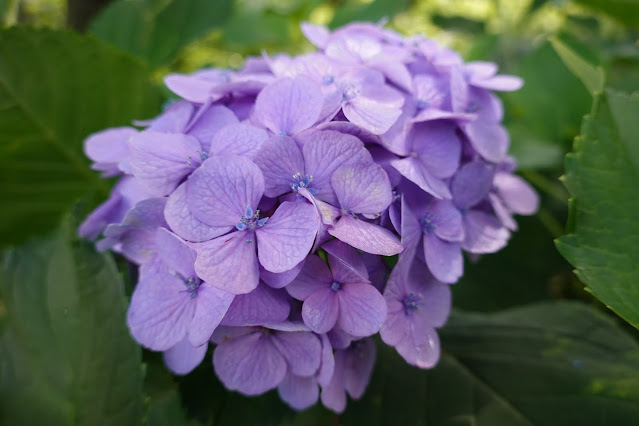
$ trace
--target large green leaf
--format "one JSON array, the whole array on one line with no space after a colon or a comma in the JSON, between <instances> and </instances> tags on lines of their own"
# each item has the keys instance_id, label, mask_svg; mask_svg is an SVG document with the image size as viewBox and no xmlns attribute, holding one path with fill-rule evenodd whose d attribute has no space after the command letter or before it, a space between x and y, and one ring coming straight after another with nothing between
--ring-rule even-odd
<instances>
[{"instance_id":1,"label":"large green leaf","mask_svg":"<svg viewBox=\"0 0 639 426\"><path fill-rule=\"evenodd\" d=\"M142 422L144 406L141 350L130 336L125 324L126 299L123 292L123 284L113 261L109 255L96 253L90 243L70 240L73 231L68 224L50 236L32 241L7 253L0 276L5 314L5 328L0 341L0 425L138 425Z\"/></svg>"},{"instance_id":2,"label":"large green leaf","mask_svg":"<svg viewBox=\"0 0 639 426\"><path fill-rule=\"evenodd\" d=\"M231 16L232 0L120 0L113 3L102 12L91 25L91 31L103 40L114 44L119 48L145 60L155 67L169 63L183 46L221 25Z\"/></svg>"},{"instance_id":3,"label":"large green leaf","mask_svg":"<svg viewBox=\"0 0 639 426\"><path fill-rule=\"evenodd\" d=\"M77 199L100 184L97 174L89 169L89 163L82 151L82 140L90 133L111 126L128 124L132 119L146 118L156 113L159 108L159 96L155 88L150 84L147 70L139 62L91 37L82 37L72 33L19 27L0 31L0 198L3 204L0 214L0 244L15 243L34 233L52 228Z\"/></svg>"},{"instance_id":4,"label":"large green leaf","mask_svg":"<svg viewBox=\"0 0 639 426\"><path fill-rule=\"evenodd\" d=\"M601 96L595 96L592 112L584 119L581 135L575 140L574 151L566 157L566 170L565 183L573 198L571 213L571 234L558 239L557 247L576 269L576 273L594 295L635 327L639 327L639 257L636 252L639 245L639 161L639 94L628 95L606 90Z\"/></svg>"},{"instance_id":5,"label":"large green leaf","mask_svg":"<svg viewBox=\"0 0 639 426\"><path fill-rule=\"evenodd\" d=\"M349 403L349 407L341 419L341 425L396 425L400 424L438 426L563 426L567 425L600 426L639 424L639 344L605 316L579 303L551 302L490 314L455 313L441 332L444 354L438 366L433 371L421 371L406 365L392 349L381 349L372 383L363 400Z\"/></svg>"}]
</instances>

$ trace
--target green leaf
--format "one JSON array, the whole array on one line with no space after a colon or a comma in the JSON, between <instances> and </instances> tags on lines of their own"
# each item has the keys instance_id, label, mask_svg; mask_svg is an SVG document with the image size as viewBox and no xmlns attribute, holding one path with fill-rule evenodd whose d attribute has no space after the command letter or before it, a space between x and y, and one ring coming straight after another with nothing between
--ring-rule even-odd
<instances>
[{"instance_id":1,"label":"green leaf","mask_svg":"<svg viewBox=\"0 0 639 426\"><path fill-rule=\"evenodd\" d=\"M187 422L182 407L177 385L174 381L171 373L167 370L160 357L157 358L146 364L146 371L144 387L145 392L149 397L149 406L146 421L146 426L178 426L183 425Z\"/></svg>"},{"instance_id":2,"label":"green leaf","mask_svg":"<svg viewBox=\"0 0 639 426\"><path fill-rule=\"evenodd\" d=\"M580 56L575 52L561 40L554 36L550 41L555 50L569 69L579 78L589 91L592 94L600 93L604 89L605 77L604 72L601 67L593 65Z\"/></svg>"},{"instance_id":3,"label":"green leaf","mask_svg":"<svg viewBox=\"0 0 639 426\"><path fill-rule=\"evenodd\" d=\"M89 243L69 240L74 230L67 224L50 236L32 241L7 253L0 278L6 317L5 329L0 341L0 425L139 425L142 421L144 405L142 389L143 379L140 348L131 338L125 324L126 299L123 292L123 284L113 261L108 254L97 254Z\"/></svg>"},{"instance_id":4,"label":"green leaf","mask_svg":"<svg viewBox=\"0 0 639 426\"><path fill-rule=\"evenodd\" d=\"M393 349L385 346L380 350L372 382L362 401L350 402L346 412L340 419L340 425L365 425L494 426L599 426L639 424L639 344L615 325L611 319L579 303L551 302L513 309L494 314L455 313L441 333L444 354L438 366L433 371L421 371L406 364Z\"/></svg>"},{"instance_id":5,"label":"green leaf","mask_svg":"<svg viewBox=\"0 0 639 426\"><path fill-rule=\"evenodd\" d=\"M639 28L639 0L576 0L576 2L602 12L633 28Z\"/></svg>"},{"instance_id":6,"label":"green leaf","mask_svg":"<svg viewBox=\"0 0 639 426\"><path fill-rule=\"evenodd\" d=\"M154 67L169 64L184 46L224 23L231 14L232 0L119 0L109 5L96 19L91 25L90 31L103 40L112 43L119 48L145 60Z\"/></svg>"},{"instance_id":7,"label":"green leaf","mask_svg":"<svg viewBox=\"0 0 639 426\"><path fill-rule=\"evenodd\" d=\"M584 119L581 135L575 140L574 151L566 157L566 169L565 184L574 199L574 207L571 211L574 232L557 240L558 249L576 269L576 273L594 295L632 325L639 328L639 257L636 252L639 242L639 158L639 93L631 96L608 90L595 98L592 113Z\"/></svg>"},{"instance_id":8,"label":"green leaf","mask_svg":"<svg viewBox=\"0 0 639 426\"><path fill-rule=\"evenodd\" d=\"M393 15L408 8L410 0L374 0L365 2L348 2L344 5L337 8L330 24L330 28L336 28L347 24L354 21L378 21L385 18L392 18Z\"/></svg>"},{"instance_id":9,"label":"green leaf","mask_svg":"<svg viewBox=\"0 0 639 426\"><path fill-rule=\"evenodd\" d=\"M49 230L57 224L62 213L67 211L77 199L101 185L105 193L107 187L89 167L89 163L82 151L82 141L88 134L110 126L127 125L132 119L149 117L159 110L159 97L155 88L150 84L147 70L133 58L118 52L96 39L65 32L17 27L0 31L0 198L3 204L0 214L0 245L20 242L32 234Z\"/></svg>"}]
</instances>

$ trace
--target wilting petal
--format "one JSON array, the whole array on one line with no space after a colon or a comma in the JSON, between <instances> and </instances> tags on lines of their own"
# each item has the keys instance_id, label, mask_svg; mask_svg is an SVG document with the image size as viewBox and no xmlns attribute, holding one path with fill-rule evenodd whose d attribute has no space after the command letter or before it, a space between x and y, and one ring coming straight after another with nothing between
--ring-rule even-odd
<instances>
[{"instance_id":1,"label":"wilting petal","mask_svg":"<svg viewBox=\"0 0 639 426\"><path fill-rule=\"evenodd\" d=\"M330 331L335 325L338 318L339 310L339 305L337 293L328 286L314 292L310 296L305 299L302 309L302 317L306 325L313 331L320 334Z\"/></svg>"},{"instance_id":2,"label":"wilting petal","mask_svg":"<svg viewBox=\"0 0 639 426\"><path fill-rule=\"evenodd\" d=\"M299 300L306 300L310 295L316 291L329 287L333 280L332 274L327 265L318 255L309 255L306 259L304 266L298 276L285 288L290 295Z\"/></svg>"},{"instance_id":3,"label":"wilting petal","mask_svg":"<svg viewBox=\"0 0 639 426\"><path fill-rule=\"evenodd\" d=\"M130 164L132 172L146 191L155 196L164 196L169 194L176 188L183 178L189 174L200 163L201 147L197 139L189 135L164 133L152 131L145 131L133 135L129 140Z\"/></svg>"},{"instance_id":4,"label":"wilting petal","mask_svg":"<svg viewBox=\"0 0 639 426\"><path fill-rule=\"evenodd\" d=\"M127 316L127 323L132 334L137 341L144 346L157 351L167 350L182 340L186 335L195 311L196 305L186 292L186 288L182 280L168 274L157 274L147 276L138 283L132 297Z\"/></svg>"},{"instance_id":5,"label":"wilting petal","mask_svg":"<svg viewBox=\"0 0 639 426\"><path fill-rule=\"evenodd\" d=\"M303 157L295 141L291 138L287 136L274 136L263 143L264 144L256 155L254 161L263 173L266 182L265 193L266 197L276 197L292 190L291 185L296 179L292 176L298 173L305 174Z\"/></svg>"},{"instance_id":6,"label":"wilting petal","mask_svg":"<svg viewBox=\"0 0 639 426\"><path fill-rule=\"evenodd\" d=\"M246 231L237 231L201 244L196 247L197 257L195 264L197 275L213 286L232 294L244 294L253 291L259 283L259 272L255 246L255 241L251 238L252 234Z\"/></svg>"},{"instance_id":7,"label":"wilting petal","mask_svg":"<svg viewBox=\"0 0 639 426\"><path fill-rule=\"evenodd\" d=\"M299 377L289 373L278 387L278 393L281 399L287 403L292 408L296 410L303 410L313 405L317 402L319 395L319 388L316 379L313 377Z\"/></svg>"},{"instance_id":8,"label":"wilting petal","mask_svg":"<svg viewBox=\"0 0 639 426\"><path fill-rule=\"evenodd\" d=\"M256 233L258 248L258 254L261 265L270 272L284 272L290 270L304 259L312 247L317 229L315 208L306 202L283 202L263 227L257 229Z\"/></svg>"},{"instance_id":9,"label":"wilting petal","mask_svg":"<svg viewBox=\"0 0 639 426\"><path fill-rule=\"evenodd\" d=\"M189 341L192 345L197 346L204 344L209 340L214 330L220 323L232 302L235 296L220 290L205 282L200 284L197 290L197 295L193 298L196 300L197 306L195 313L188 332Z\"/></svg>"},{"instance_id":10,"label":"wilting petal","mask_svg":"<svg viewBox=\"0 0 639 426\"><path fill-rule=\"evenodd\" d=\"M257 96L253 118L255 122L259 123L276 134L293 135L308 128L318 120L324 101L320 86L308 77L300 75L292 79L281 79L276 82L265 87Z\"/></svg>"},{"instance_id":11,"label":"wilting petal","mask_svg":"<svg viewBox=\"0 0 639 426\"><path fill-rule=\"evenodd\" d=\"M264 193L264 178L259 168L250 160L244 157L230 155L210 158L190 176L187 186L187 198L189 207L197 219L210 226L234 226L238 223L248 207L255 209Z\"/></svg>"},{"instance_id":12,"label":"wilting petal","mask_svg":"<svg viewBox=\"0 0 639 426\"><path fill-rule=\"evenodd\" d=\"M488 123L484 123L477 120L462 126L474 149L486 160L495 163L499 163L505 158L510 142L509 136L504 127L498 124Z\"/></svg>"},{"instance_id":13,"label":"wilting petal","mask_svg":"<svg viewBox=\"0 0 639 426\"><path fill-rule=\"evenodd\" d=\"M233 225L217 227L211 227L200 221L195 217L189 208L187 201L187 181L179 186L168 198L164 212L165 219L172 230L179 236L187 240L194 242L203 242L224 234L233 229Z\"/></svg>"},{"instance_id":14,"label":"wilting petal","mask_svg":"<svg viewBox=\"0 0 639 426\"><path fill-rule=\"evenodd\" d=\"M429 233L424 236L424 249L425 259L429 269L435 278L445 283L454 283L463 275L463 259L459 243L443 241L433 233Z\"/></svg>"},{"instance_id":15,"label":"wilting petal","mask_svg":"<svg viewBox=\"0 0 639 426\"><path fill-rule=\"evenodd\" d=\"M263 144L268 138L266 131L247 124L240 123L229 125L220 129L213 137L210 149L211 155L225 155L230 154L247 157L253 159L255 155Z\"/></svg>"},{"instance_id":16,"label":"wilting petal","mask_svg":"<svg viewBox=\"0 0 639 426\"><path fill-rule=\"evenodd\" d=\"M389 230L353 217L349 215L345 215L340 218L336 225L328 230L329 233L340 240L356 248L368 253L389 256L400 253L403 248L397 237Z\"/></svg>"},{"instance_id":17,"label":"wilting petal","mask_svg":"<svg viewBox=\"0 0 639 426\"><path fill-rule=\"evenodd\" d=\"M417 185L423 190L437 198L444 199L451 199L452 196L445 182L433 176L419 160L413 157L407 157L402 159L391 160L390 164L400 172L405 177Z\"/></svg>"},{"instance_id":18,"label":"wilting petal","mask_svg":"<svg viewBox=\"0 0 639 426\"><path fill-rule=\"evenodd\" d=\"M357 163L350 165L345 165L336 170L331 179L331 183L339 201L341 208L357 213L369 213L371 214L380 213L385 210L392 201L392 192L389 179L383 168L373 163Z\"/></svg>"},{"instance_id":19,"label":"wilting petal","mask_svg":"<svg viewBox=\"0 0 639 426\"><path fill-rule=\"evenodd\" d=\"M235 390L247 395L258 395L276 387L284 379L287 369L286 361L270 340L269 336L259 331L221 342L214 351L213 363L216 374L228 389Z\"/></svg>"},{"instance_id":20,"label":"wilting petal","mask_svg":"<svg viewBox=\"0 0 639 426\"><path fill-rule=\"evenodd\" d=\"M510 232L504 227L493 217L485 213L479 211L471 210L464 215L465 237L462 247L467 251L478 254L491 253L498 251L505 246L510 236Z\"/></svg>"},{"instance_id":21,"label":"wilting petal","mask_svg":"<svg viewBox=\"0 0 639 426\"><path fill-rule=\"evenodd\" d=\"M206 106L205 104L187 128L187 133L197 138L201 143L203 152L208 153L211 149L212 140L217 133L226 126L238 123L238 120L234 113L227 107L220 105Z\"/></svg>"},{"instance_id":22,"label":"wilting petal","mask_svg":"<svg viewBox=\"0 0 639 426\"><path fill-rule=\"evenodd\" d=\"M456 206L460 208L470 208L478 203L487 196L492 186L494 173L491 167L480 161L476 161L465 164L460 169L454 177L451 183L451 189L453 196L453 201Z\"/></svg>"},{"instance_id":23,"label":"wilting petal","mask_svg":"<svg viewBox=\"0 0 639 426\"><path fill-rule=\"evenodd\" d=\"M386 303L383 297L375 287L370 284L356 284L344 284L337 293L339 297L339 313L338 324L341 329L354 336L359 337L368 336L378 332L386 318L387 312L387 308Z\"/></svg>"},{"instance_id":24,"label":"wilting petal","mask_svg":"<svg viewBox=\"0 0 639 426\"><path fill-rule=\"evenodd\" d=\"M249 293L236 296L221 322L222 325L233 326L260 325L281 322L287 319L289 314L290 308L285 292L275 290L262 283L256 289Z\"/></svg>"},{"instance_id":25,"label":"wilting petal","mask_svg":"<svg viewBox=\"0 0 639 426\"><path fill-rule=\"evenodd\" d=\"M319 368L321 356L321 344L317 336L310 332L276 332L272 334L272 341L287 362L290 370L293 374L304 377L311 376L315 374Z\"/></svg>"},{"instance_id":26,"label":"wilting petal","mask_svg":"<svg viewBox=\"0 0 639 426\"><path fill-rule=\"evenodd\" d=\"M205 344L195 347L186 339L184 339L163 353L163 359L168 369L175 374L180 375L184 375L189 373L199 365L203 360L207 352L208 344Z\"/></svg>"}]
</instances>

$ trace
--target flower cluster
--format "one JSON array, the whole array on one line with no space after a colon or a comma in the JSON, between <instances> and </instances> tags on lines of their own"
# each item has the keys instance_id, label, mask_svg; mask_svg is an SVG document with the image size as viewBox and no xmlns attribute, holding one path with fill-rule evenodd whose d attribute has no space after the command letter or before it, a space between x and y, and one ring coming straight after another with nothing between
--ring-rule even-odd
<instances>
[{"instance_id":1,"label":"flower cluster","mask_svg":"<svg viewBox=\"0 0 639 426\"><path fill-rule=\"evenodd\" d=\"M503 248L515 228L514 214L532 214L539 204L535 192L513 172L515 164L506 154L510 140L502 125L503 107L491 90L514 91L522 85L518 77L498 75L495 64L482 62L464 63L459 55L424 37L405 38L378 25L359 23L330 32L325 27L303 24L303 33L319 50L305 55L250 58L240 71L205 69L189 75L169 74L164 82L179 98L158 117L133 127L113 128L92 135L85 141L85 150L104 177L119 176L110 198L84 221L79 234L97 240L98 248L114 250L139 266L139 277L126 318L134 339L151 350L162 351L169 370L184 375L201 363L210 345L215 345L212 365L225 387L252 396L277 388L282 399L296 410L321 402L338 413L345 409L347 394L358 399L367 387L375 359L374 333L412 365L430 369L441 354L436 329L445 323L451 306L450 286L463 275L463 251L474 254L491 253ZM390 271L381 256L397 256L396 266Z\"/></svg>"}]
</instances>

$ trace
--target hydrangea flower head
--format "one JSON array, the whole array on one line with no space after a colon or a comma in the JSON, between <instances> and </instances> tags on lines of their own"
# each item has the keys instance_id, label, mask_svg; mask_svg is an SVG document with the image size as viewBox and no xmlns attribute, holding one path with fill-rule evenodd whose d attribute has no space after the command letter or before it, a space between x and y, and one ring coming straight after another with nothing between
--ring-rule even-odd
<instances>
[{"instance_id":1,"label":"hydrangea flower head","mask_svg":"<svg viewBox=\"0 0 639 426\"><path fill-rule=\"evenodd\" d=\"M331 32L325 27L304 23L301 30L318 50L305 55L249 58L241 70L204 69L189 75L171 74L164 79L167 87L182 99L171 103L157 118L95 133L85 141L85 151L103 177L119 178L109 199L94 211L79 228L80 235L97 240L99 250L111 249L139 267L139 278L126 317L131 334L143 346L162 353L166 365L174 374L187 374L205 359L208 347L214 346L212 361L217 376L228 389L252 396L276 389L282 400L298 411L320 402L335 413L345 410L348 398L358 399L364 394L376 360L375 333L413 367L435 367L441 352L437 329L445 324L451 308L451 287L464 273L464 253L485 254L502 249L517 226L514 216L534 214L538 207L538 196L524 180L514 174L515 162L507 155L509 136L502 125L503 107L493 91L517 90L523 82L518 77L499 75L495 64L484 62L465 63L457 53L421 36L406 38L377 24L355 23Z\"/></svg>"}]
</instances>

